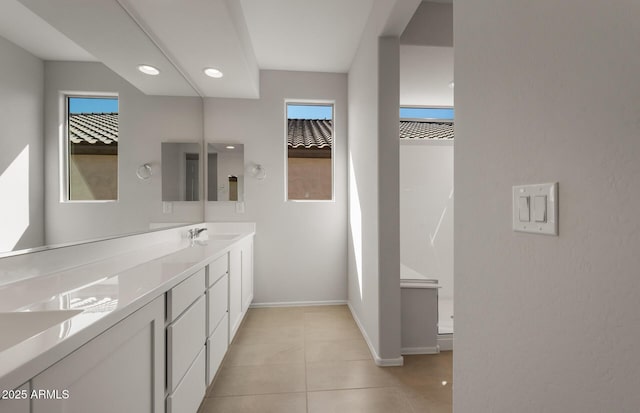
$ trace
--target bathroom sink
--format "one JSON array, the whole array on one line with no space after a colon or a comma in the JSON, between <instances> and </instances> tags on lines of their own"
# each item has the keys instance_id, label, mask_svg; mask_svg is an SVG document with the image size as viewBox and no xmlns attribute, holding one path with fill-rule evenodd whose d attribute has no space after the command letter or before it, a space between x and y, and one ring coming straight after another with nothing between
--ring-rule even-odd
<instances>
[{"instance_id":1,"label":"bathroom sink","mask_svg":"<svg viewBox=\"0 0 640 413\"><path fill-rule=\"evenodd\" d=\"M34 336L68 319L81 312L83 310L53 310L49 311L17 312L6 312L0 313L0 352L5 350Z\"/></svg>"}]
</instances>

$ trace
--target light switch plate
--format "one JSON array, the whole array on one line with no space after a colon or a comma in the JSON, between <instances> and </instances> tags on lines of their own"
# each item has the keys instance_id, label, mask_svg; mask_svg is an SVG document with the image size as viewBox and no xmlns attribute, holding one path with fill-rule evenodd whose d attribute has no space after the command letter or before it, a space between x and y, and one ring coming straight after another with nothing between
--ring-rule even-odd
<instances>
[{"instance_id":1,"label":"light switch plate","mask_svg":"<svg viewBox=\"0 0 640 413\"><path fill-rule=\"evenodd\" d=\"M513 211L512 215L513 231L552 235L558 235L558 182L553 183L512 186L512 199ZM521 215L521 197L529 197L533 202L528 203L530 216L534 218L529 222L524 222L520 219ZM546 203L540 202L542 196L546 198ZM543 222L538 222L543 216L544 218ZM540 210L546 207L546 210Z\"/></svg>"}]
</instances>

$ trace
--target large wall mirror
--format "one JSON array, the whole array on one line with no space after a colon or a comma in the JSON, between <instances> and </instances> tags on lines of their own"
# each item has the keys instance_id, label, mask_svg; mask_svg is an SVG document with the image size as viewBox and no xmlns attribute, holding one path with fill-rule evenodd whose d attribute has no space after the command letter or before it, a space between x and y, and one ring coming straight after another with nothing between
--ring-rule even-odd
<instances>
[{"instance_id":1,"label":"large wall mirror","mask_svg":"<svg viewBox=\"0 0 640 413\"><path fill-rule=\"evenodd\" d=\"M228 201L235 202L240 202L244 201L244 145L233 143L207 143L207 201L222 202Z\"/></svg>"},{"instance_id":2,"label":"large wall mirror","mask_svg":"<svg viewBox=\"0 0 640 413\"><path fill-rule=\"evenodd\" d=\"M99 2L99 7L108 11L109 22L84 31L80 28L92 26L89 20L103 18L90 6L68 12L77 2L64 2L54 7L43 1L8 0L0 5L0 43L0 200L0 256L148 231L152 228L199 222L204 220L203 127L203 102L200 96L169 62L118 3L114 1ZM52 32L51 37L64 33L65 43L60 47L69 54L65 58L58 49L30 47L29 38L40 36L45 44L44 25ZM113 107L73 107L70 96L93 100L118 97L118 105ZM138 72L136 67L143 55L163 70L156 78ZM176 157L165 159L162 142L176 142L191 137L194 143L176 143L171 149ZM103 64L99 57L133 63L121 67ZM21 30L4 30L11 20L20 21ZM195 202L175 202L170 209L164 208L163 199ZM94 189L106 186L111 190L105 196ZM112 36L114 26L123 36ZM108 167L111 172L108 179L102 171ZM81 187L84 192L76 196L75 187ZM85 26L72 24L79 19L85 22ZM105 47L110 42L118 43L116 47ZM129 42L117 42L125 35ZM175 172L165 172L165 168L173 168ZM29 25L29 17L34 20L34 26Z\"/></svg>"},{"instance_id":3,"label":"large wall mirror","mask_svg":"<svg viewBox=\"0 0 640 413\"><path fill-rule=\"evenodd\" d=\"M178 143L162 142L162 201L166 202L181 201L200 201L200 164L200 143Z\"/></svg>"}]
</instances>

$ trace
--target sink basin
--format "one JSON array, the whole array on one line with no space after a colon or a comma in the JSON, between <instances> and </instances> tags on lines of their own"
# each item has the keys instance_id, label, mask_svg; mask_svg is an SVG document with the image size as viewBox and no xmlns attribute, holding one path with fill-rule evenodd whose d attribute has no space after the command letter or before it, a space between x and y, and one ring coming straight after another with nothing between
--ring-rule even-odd
<instances>
[{"instance_id":1,"label":"sink basin","mask_svg":"<svg viewBox=\"0 0 640 413\"><path fill-rule=\"evenodd\" d=\"M0 352L5 350L42 332L68 319L83 311L81 310L54 310L50 311L14 312L8 312L0 313Z\"/></svg>"}]
</instances>

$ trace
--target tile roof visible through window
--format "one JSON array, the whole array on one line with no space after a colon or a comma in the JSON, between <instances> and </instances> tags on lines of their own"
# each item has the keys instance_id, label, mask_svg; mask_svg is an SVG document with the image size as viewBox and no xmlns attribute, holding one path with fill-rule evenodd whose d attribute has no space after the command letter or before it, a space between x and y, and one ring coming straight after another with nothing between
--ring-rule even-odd
<instances>
[{"instance_id":1,"label":"tile roof visible through window","mask_svg":"<svg viewBox=\"0 0 640 413\"><path fill-rule=\"evenodd\" d=\"M288 145L289 149L331 148L332 142L332 120L312 119L288 119Z\"/></svg>"},{"instance_id":2,"label":"tile roof visible through window","mask_svg":"<svg viewBox=\"0 0 640 413\"><path fill-rule=\"evenodd\" d=\"M117 146L118 138L118 113L92 113L86 114L69 114L69 137L71 142L75 144L100 144L108 145L114 142Z\"/></svg>"},{"instance_id":3,"label":"tile roof visible through window","mask_svg":"<svg viewBox=\"0 0 640 413\"><path fill-rule=\"evenodd\" d=\"M454 140L454 127L453 122L440 122L418 121L414 121L400 120L400 139L413 139L436 140Z\"/></svg>"},{"instance_id":4,"label":"tile roof visible through window","mask_svg":"<svg viewBox=\"0 0 640 413\"><path fill-rule=\"evenodd\" d=\"M300 119L288 119L288 145L289 149L310 149L331 148L332 142L332 120ZM431 121L418 121L400 120L399 136L401 139L434 140L454 140L454 126L453 122Z\"/></svg>"}]
</instances>

